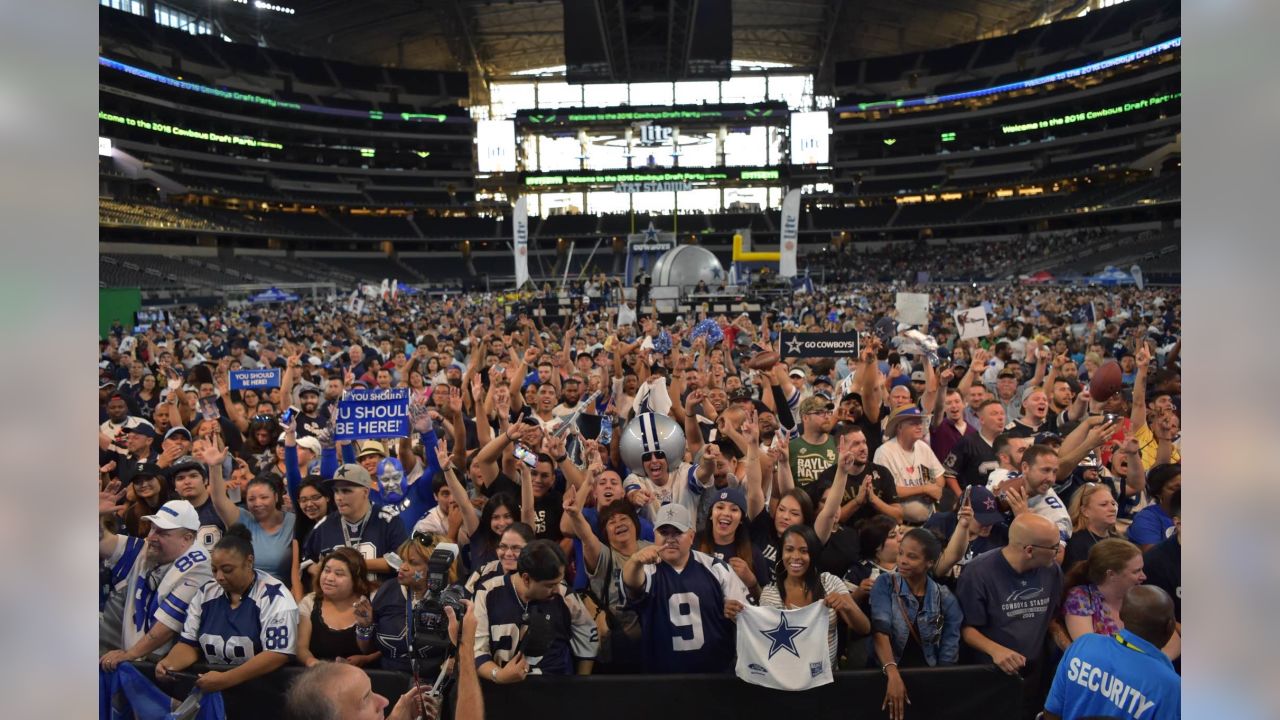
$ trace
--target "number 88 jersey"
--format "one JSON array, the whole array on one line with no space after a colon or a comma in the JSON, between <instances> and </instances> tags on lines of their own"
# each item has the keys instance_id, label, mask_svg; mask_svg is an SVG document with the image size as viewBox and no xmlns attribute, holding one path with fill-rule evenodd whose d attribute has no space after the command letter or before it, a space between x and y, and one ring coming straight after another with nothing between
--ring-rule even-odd
<instances>
[{"instance_id":1,"label":"number 88 jersey","mask_svg":"<svg viewBox=\"0 0 1280 720\"><path fill-rule=\"evenodd\" d=\"M207 582L192 600L181 635L181 641L200 648L208 664L240 665L265 650L294 656L299 611L291 594L275 577L259 570L253 586L237 607L233 608L222 587L214 581Z\"/></svg>"}]
</instances>

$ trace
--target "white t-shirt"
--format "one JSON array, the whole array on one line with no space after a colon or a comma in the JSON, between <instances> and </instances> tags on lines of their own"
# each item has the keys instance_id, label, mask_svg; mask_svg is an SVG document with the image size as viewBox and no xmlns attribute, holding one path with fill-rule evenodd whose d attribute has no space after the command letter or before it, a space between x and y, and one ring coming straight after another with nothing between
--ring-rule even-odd
<instances>
[{"instance_id":1,"label":"white t-shirt","mask_svg":"<svg viewBox=\"0 0 1280 720\"><path fill-rule=\"evenodd\" d=\"M428 533L439 536L447 534L448 528L448 518L446 513L442 509L440 505L433 508L416 523L413 529L415 533L421 532Z\"/></svg>"},{"instance_id":2,"label":"white t-shirt","mask_svg":"<svg viewBox=\"0 0 1280 720\"><path fill-rule=\"evenodd\" d=\"M924 486L945 474L945 470L928 444L923 440L918 440L910 451L904 450L896 440L889 440L879 446L872 461L889 470L894 478L895 484L903 486Z\"/></svg>"}]
</instances>

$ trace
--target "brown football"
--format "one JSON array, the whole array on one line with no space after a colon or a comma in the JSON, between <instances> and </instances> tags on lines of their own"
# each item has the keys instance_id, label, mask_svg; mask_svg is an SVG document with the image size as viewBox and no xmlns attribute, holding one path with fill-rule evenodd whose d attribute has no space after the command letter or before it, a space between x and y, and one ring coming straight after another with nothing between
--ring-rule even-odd
<instances>
[{"instance_id":1,"label":"brown football","mask_svg":"<svg viewBox=\"0 0 1280 720\"><path fill-rule=\"evenodd\" d=\"M766 350L758 353L751 358L746 362L746 366L751 369L762 371L766 371L770 369L779 362L779 354L770 350Z\"/></svg>"},{"instance_id":2,"label":"brown football","mask_svg":"<svg viewBox=\"0 0 1280 720\"><path fill-rule=\"evenodd\" d=\"M1089 389L1091 398L1100 402L1104 402L1122 388L1122 371L1118 363L1114 360L1108 360L1102 364L1090 379Z\"/></svg>"},{"instance_id":3,"label":"brown football","mask_svg":"<svg viewBox=\"0 0 1280 720\"><path fill-rule=\"evenodd\" d=\"M1024 476L1019 475L1014 477L1007 479L999 484L994 492L996 496L998 505L1001 512L1009 512L1011 508L1007 498L1007 492L1011 489L1016 488L1025 495L1026 489L1026 480Z\"/></svg>"}]
</instances>

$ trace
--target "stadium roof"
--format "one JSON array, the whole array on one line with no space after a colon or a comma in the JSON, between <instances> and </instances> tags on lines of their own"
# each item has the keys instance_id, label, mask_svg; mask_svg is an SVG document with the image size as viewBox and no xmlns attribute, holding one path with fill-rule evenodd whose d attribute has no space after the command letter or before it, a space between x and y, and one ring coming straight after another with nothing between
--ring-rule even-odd
<instances>
[{"instance_id":1,"label":"stadium roof","mask_svg":"<svg viewBox=\"0 0 1280 720\"><path fill-rule=\"evenodd\" d=\"M531 69L564 65L563 2L555 0L275 0L295 11L292 15L258 8L251 2L210 2L206 0L165 0L202 17L211 12L221 31L237 41L257 43L290 51L365 64L471 72L474 89L484 88L488 81ZM926 50L1009 33L1056 19L1075 17L1090 4L1087 0L733 0L733 60L786 63L818 74L820 87L829 87L830 70L837 61ZM648 13L673 18L686 16L697 0L593 0L608 16L624 6L632 18ZM601 30L612 53L619 52L606 27ZM675 21L669 23L668 37L682 32Z\"/></svg>"}]
</instances>

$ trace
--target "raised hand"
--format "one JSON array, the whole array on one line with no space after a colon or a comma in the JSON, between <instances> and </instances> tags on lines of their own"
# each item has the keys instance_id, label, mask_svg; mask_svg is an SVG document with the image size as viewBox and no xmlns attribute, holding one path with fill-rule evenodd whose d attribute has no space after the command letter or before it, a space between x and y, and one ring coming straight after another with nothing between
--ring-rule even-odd
<instances>
[{"instance_id":1,"label":"raised hand","mask_svg":"<svg viewBox=\"0 0 1280 720\"><path fill-rule=\"evenodd\" d=\"M450 454L448 450L447 443L444 438L439 438L433 449L438 463L441 468L448 468L450 461Z\"/></svg>"},{"instance_id":2,"label":"raised hand","mask_svg":"<svg viewBox=\"0 0 1280 720\"><path fill-rule=\"evenodd\" d=\"M728 559L731 567L746 587L751 588L757 586L757 579L752 570L751 565L741 558L735 556Z\"/></svg>"},{"instance_id":3,"label":"raised hand","mask_svg":"<svg viewBox=\"0 0 1280 720\"><path fill-rule=\"evenodd\" d=\"M99 494L99 513L113 513L118 512L123 509L126 490L123 485L119 480L111 480Z\"/></svg>"}]
</instances>

